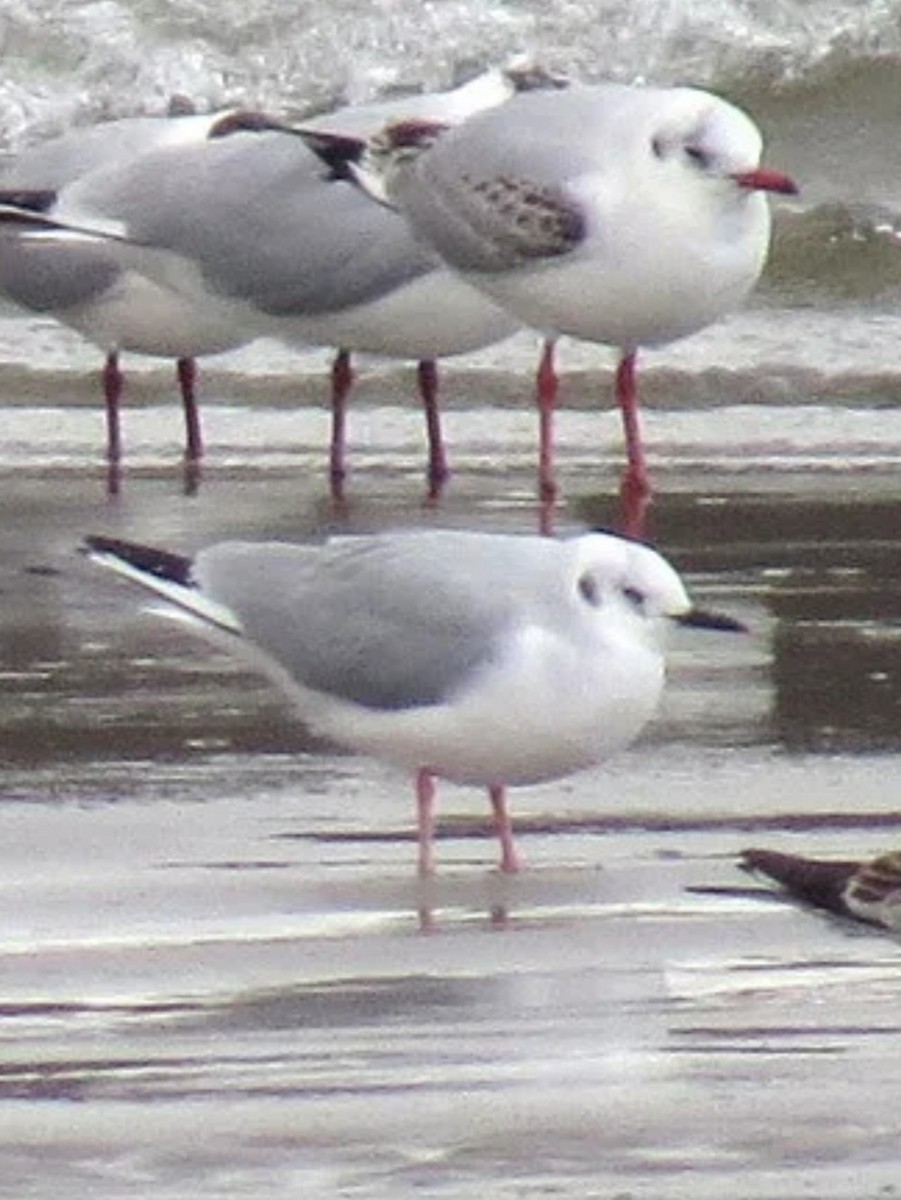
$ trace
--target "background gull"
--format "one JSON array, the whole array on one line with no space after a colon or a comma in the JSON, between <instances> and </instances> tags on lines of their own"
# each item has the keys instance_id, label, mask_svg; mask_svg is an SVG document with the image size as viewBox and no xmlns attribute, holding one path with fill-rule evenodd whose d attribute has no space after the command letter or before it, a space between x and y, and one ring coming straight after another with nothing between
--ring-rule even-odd
<instances>
[{"instance_id":1,"label":"background gull","mask_svg":"<svg viewBox=\"0 0 901 1200\"><path fill-rule=\"evenodd\" d=\"M640 535L649 484L639 423L635 370L637 348L662 344L698 331L740 304L757 281L767 254L771 223L764 192L794 193L796 185L784 174L760 166L761 135L749 116L711 93L697 89L602 85L521 95L450 130L436 123L409 120L390 126L374 142L357 176L376 194L384 194L404 212L419 235L465 278L548 338L539 375L539 405L542 415L541 492L553 496L551 417L557 393L549 342L560 333L620 348L615 394L623 416L628 462L623 484L626 529Z\"/></svg>"},{"instance_id":2,"label":"background gull","mask_svg":"<svg viewBox=\"0 0 901 1200\"><path fill-rule=\"evenodd\" d=\"M106 356L102 375L111 489L116 490L122 449L120 410L124 384L120 363L121 351L175 358L185 420L185 453L188 464L198 463L204 450L195 394L195 356L230 349L251 339L231 320L210 317L196 306L184 303L176 292L123 264L116 247L106 239L73 231L69 234L29 220L30 212L53 217L65 210L67 190L84 177L129 163L163 146L192 146L244 119L234 110L201 116L191 113L182 102L172 106L169 116L137 116L77 129L21 151L0 170L0 174L0 290L18 305L49 315L73 328L102 349Z\"/></svg>"},{"instance_id":3,"label":"background gull","mask_svg":"<svg viewBox=\"0 0 901 1200\"><path fill-rule=\"evenodd\" d=\"M7 290L29 306L49 308L96 339L117 342L147 353L201 353L260 336L274 336L291 343L340 346L333 368L333 424L330 461L333 491L340 496L345 472L344 434L346 398L351 385L350 352L359 351L417 360L420 391L427 416L430 494L436 496L448 473L438 413L436 358L478 349L515 331L516 319L446 269L436 254L416 239L401 216L373 203L344 181L329 179L318 158L278 122L258 114L238 114L217 122L205 137L191 141L169 137L139 154L102 163L59 190L37 196L11 190L6 193L6 239L10 244ZM493 70L457 90L329 114L318 121L368 130L382 124L387 111L434 113L445 119L461 120L477 106L500 102L521 87L556 86L557 81L539 70L516 65ZM51 274L36 292L29 269L40 252ZM87 257L97 281L82 268ZM125 280L132 288L126 300L121 297ZM75 312L67 288L77 290Z\"/></svg>"}]
</instances>

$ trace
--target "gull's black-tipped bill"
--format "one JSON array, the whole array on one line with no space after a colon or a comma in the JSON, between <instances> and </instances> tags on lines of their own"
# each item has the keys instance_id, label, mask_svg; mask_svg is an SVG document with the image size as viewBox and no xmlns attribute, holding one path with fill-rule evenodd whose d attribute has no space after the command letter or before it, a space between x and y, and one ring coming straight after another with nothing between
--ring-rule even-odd
<instances>
[{"instance_id":1,"label":"gull's black-tipped bill","mask_svg":"<svg viewBox=\"0 0 901 1200\"><path fill-rule=\"evenodd\" d=\"M679 615L675 619L678 624L686 627L725 632L748 633L748 627L742 622L726 614L699 608L693 608L683 614Z\"/></svg>"},{"instance_id":2,"label":"gull's black-tipped bill","mask_svg":"<svg viewBox=\"0 0 901 1200\"><path fill-rule=\"evenodd\" d=\"M673 618L677 624L690 628L706 629L714 631L744 633L750 632L743 622L727 614L697 607L693 607L686 612L678 615ZM651 546L647 540L619 530L610 529L602 526L594 526L591 531L607 537L617 538L625 542L637 545Z\"/></svg>"}]
</instances>

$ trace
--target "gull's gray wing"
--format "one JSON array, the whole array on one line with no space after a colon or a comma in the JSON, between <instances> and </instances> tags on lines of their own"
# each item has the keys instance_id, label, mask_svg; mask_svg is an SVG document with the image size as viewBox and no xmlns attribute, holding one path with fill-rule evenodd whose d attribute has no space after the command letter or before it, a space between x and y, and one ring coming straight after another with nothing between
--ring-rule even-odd
<instances>
[{"instance_id":1,"label":"gull's gray wing","mask_svg":"<svg viewBox=\"0 0 901 1200\"><path fill-rule=\"evenodd\" d=\"M9 157L0 168L0 190L19 188L57 190L92 171L118 162L132 160L171 138L178 138L189 124L198 124L192 116L138 116L72 129L58 136L25 148Z\"/></svg>"},{"instance_id":2,"label":"gull's gray wing","mask_svg":"<svg viewBox=\"0 0 901 1200\"><path fill-rule=\"evenodd\" d=\"M227 606L238 617L247 636L271 655L304 687L370 708L396 709L442 703L503 649L505 639L519 623L536 618L541 598L559 582L560 571L553 571L560 545L548 539L529 539L437 531L417 534L344 539L318 547L287 546L283 544L226 543L202 552L195 561L195 576L204 593Z\"/></svg>"},{"instance_id":3,"label":"gull's gray wing","mask_svg":"<svg viewBox=\"0 0 901 1200\"><path fill-rule=\"evenodd\" d=\"M5 199L17 204L15 193L30 194L46 193L49 203L41 208L50 212L55 206L54 194L87 174L135 159L167 141L192 137L200 122L193 116L164 117L138 116L76 129L26 148L9 157L0 168L0 191ZM122 270L121 257L115 245L104 245L101 239L74 238L68 241L35 235L37 231L13 224L0 226L0 289L16 302L38 312L58 312L90 301L111 286Z\"/></svg>"},{"instance_id":4,"label":"gull's gray wing","mask_svg":"<svg viewBox=\"0 0 901 1200\"><path fill-rule=\"evenodd\" d=\"M322 165L300 139L286 132L238 133L196 144L164 147L122 167L92 173L65 190L53 215L82 228L95 219L136 244L172 251L195 264L210 287L221 294L247 300L264 313L280 316L322 314L372 300L434 268L437 256L417 242L402 217L373 203L349 184L324 178Z\"/></svg>"},{"instance_id":5,"label":"gull's gray wing","mask_svg":"<svg viewBox=\"0 0 901 1200\"><path fill-rule=\"evenodd\" d=\"M70 243L55 242L37 237L22 238L17 227L0 227L0 290L16 302L36 312L58 312L92 300L110 287L122 271L115 246L105 245L101 241L74 240Z\"/></svg>"}]
</instances>

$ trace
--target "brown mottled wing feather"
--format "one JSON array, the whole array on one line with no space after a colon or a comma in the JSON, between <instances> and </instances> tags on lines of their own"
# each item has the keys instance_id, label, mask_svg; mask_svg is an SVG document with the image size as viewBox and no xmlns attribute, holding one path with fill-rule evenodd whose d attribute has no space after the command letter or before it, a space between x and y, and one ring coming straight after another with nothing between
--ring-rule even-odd
<instances>
[{"instance_id":1,"label":"brown mottled wing feather","mask_svg":"<svg viewBox=\"0 0 901 1200\"><path fill-rule=\"evenodd\" d=\"M846 897L849 908L859 915L875 918L871 911L874 906L881 907L892 903L893 894L898 897L899 911L901 911L901 852L896 851L879 857L869 862L862 864L849 882L846 892Z\"/></svg>"},{"instance_id":2,"label":"brown mottled wing feather","mask_svg":"<svg viewBox=\"0 0 901 1200\"><path fill-rule=\"evenodd\" d=\"M579 205L561 189L510 173L485 176L463 173L453 183L453 207L441 205L441 187L433 189L428 204L418 203L413 222L423 230L441 254L459 270L500 271L567 254L576 248L586 236L585 218ZM425 153L417 167L427 176L433 168L429 155Z\"/></svg>"},{"instance_id":3,"label":"brown mottled wing feather","mask_svg":"<svg viewBox=\"0 0 901 1200\"><path fill-rule=\"evenodd\" d=\"M530 259L556 256L568 252L581 242L584 236L584 221L580 210L559 192L521 179L503 176L477 182L467 176L466 180L475 206L481 207L484 226L493 230L495 242L516 260L523 261Z\"/></svg>"}]
</instances>

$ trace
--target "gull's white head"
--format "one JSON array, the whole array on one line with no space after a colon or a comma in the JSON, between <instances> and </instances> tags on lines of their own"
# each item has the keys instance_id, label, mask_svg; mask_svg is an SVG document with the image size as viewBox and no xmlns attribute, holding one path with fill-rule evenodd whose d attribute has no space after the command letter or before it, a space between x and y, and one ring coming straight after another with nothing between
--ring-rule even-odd
<instances>
[{"instance_id":1,"label":"gull's white head","mask_svg":"<svg viewBox=\"0 0 901 1200\"><path fill-rule=\"evenodd\" d=\"M727 616L695 607L679 574L663 556L646 544L608 533L592 533L578 539L577 587L582 599L599 612L611 611L631 620L638 627L645 627L656 637L665 618L687 626L736 632L744 630L741 623Z\"/></svg>"},{"instance_id":2,"label":"gull's white head","mask_svg":"<svg viewBox=\"0 0 901 1200\"><path fill-rule=\"evenodd\" d=\"M667 106L652 123L647 151L665 169L683 172L685 177L700 180L727 181L740 190L795 194L798 188L787 175L773 169L761 167L762 139L758 127L746 113L721 98L704 91L680 87L669 92Z\"/></svg>"}]
</instances>

